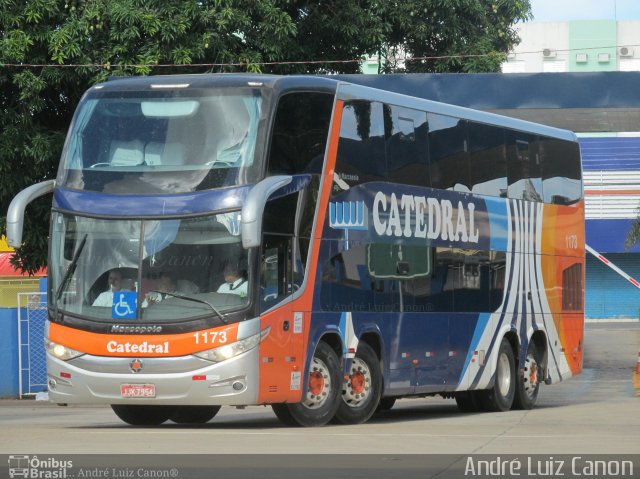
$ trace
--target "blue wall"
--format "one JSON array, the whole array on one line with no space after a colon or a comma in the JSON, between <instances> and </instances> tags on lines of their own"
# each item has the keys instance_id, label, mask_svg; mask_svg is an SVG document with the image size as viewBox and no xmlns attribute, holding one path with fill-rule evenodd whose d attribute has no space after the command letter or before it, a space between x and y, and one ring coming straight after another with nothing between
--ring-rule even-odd
<instances>
[{"instance_id":1,"label":"blue wall","mask_svg":"<svg viewBox=\"0 0 640 479\"><path fill-rule=\"evenodd\" d=\"M586 243L594 249L608 258L610 253L625 253L625 240L635 220L631 219L590 219L585 222ZM640 243L637 243L628 250L628 252L640 252Z\"/></svg>"},{"instance_id":2,"label":"blue wall","mask_svg":"<svg viewBox=\"0 0 640 479\"><path fill-rule=\"evenodd\" d=\"M588 253L586 259L586 278L585 317L591 319L613 318L638 319L640 315L640 290ZM636 280L640 280L640 253L613 254L606 254L608 259Z\"/></svg>"},{"instance_id":3,"label":"blue wall","mask_svg":"<svg viewBox=\"0 0 640 479\"><path fill-rule=\"evenodd\" d=\"M0 308L0 398L13 397L17 397L19 393L19 387L18 370L19 366L18 357L18 343L17 308Z\"/></svg>"},{"instance_id":4,"label":"blue wall","mask_svg":"<svg viewBox=\"0 0 640 479\"><path fill-rule=\"evenodd\" d=\"M18 346L19 342L18 335L18 308L0 308L0 398L19 397L19 361ZM24 342L28 341L36 347L43 347L44 327L44 317L33 325L29 330L23 325L21 334ZM32 382L40 384L46 384L46 377L44 353L35 356L35 362L31 377ZM47 292L47 277L39 280L39 292ZM23 367L28 367L29 358L26 346L23 350ZM23 387L26 391L29 375L23 374ZM43 390L47 387L33 388L33 390ZM26 314L24 308L22 314Z\"/></svg>"}]
</instances>

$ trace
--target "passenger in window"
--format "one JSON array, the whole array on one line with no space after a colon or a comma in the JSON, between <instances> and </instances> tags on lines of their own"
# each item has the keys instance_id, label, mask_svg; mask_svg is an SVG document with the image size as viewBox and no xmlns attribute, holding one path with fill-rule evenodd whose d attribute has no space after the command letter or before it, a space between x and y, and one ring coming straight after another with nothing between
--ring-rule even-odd
<instances>
[{"instance_id":1,"label":"passenger in window","mask_svg":"<svg viewBox=\"0 0 640 479\"><path fill-rule=\"evenodd\" d=\"M109 289L99 294L97 298L94 301L92 305L102 307L111 307L113 304L113 293L117 291L121 291L123 287L123 277L122 272L118 269L114 269L109 272L108 281Z\"/></svg>"},{"instance_id":2,"label":"passenger in window","mask_svg":"<svg viewBox=\"0 0 640 479\"><path fill-rule=\"evenodd\" d=\"M244 297L247 295L248 287L248 282L243 271L241 271L238 265L233 262L228 262L223 271L225 282L217 289L217 293L234 294Z\"/></svg>"}]
</instances>

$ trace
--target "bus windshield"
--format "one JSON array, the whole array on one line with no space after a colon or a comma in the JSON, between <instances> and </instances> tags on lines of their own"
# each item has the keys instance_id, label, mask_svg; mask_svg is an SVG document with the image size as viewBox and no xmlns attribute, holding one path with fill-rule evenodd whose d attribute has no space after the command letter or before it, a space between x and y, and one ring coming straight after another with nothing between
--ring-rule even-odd
<instances>
[{"instance_id":1,"label":"bus windshield","mask_svg":"<svg viewBox=\"0 0 640 479\"><path fill-rule=\"evenodd\" d=\"M241 247L239 231L239 211L196 218L163 220L105 220L58 213L54 213L50 272L51 304L62 311L95 320L112 321L124 319L173 322L240 309L247 305L250 292L246 252ZM123 300L118 309L113 306Z\"/></svg>"},{"instance_id":2,"label":"bus windshield","mask_svg":"<svg viewBox=\"0 0 640 479\"><path fill-rule=\"evenodd\" d=\"M256 145L262 110L262 98L259 92L235 90L222 92L214 90L175 92L151 91L139 92L92 92L79 106L65 146L57 182L62 186L74 189L118 194L143 193L179 193L255 182L259 168L255 161Z\"/></svg>"}]
</instances>

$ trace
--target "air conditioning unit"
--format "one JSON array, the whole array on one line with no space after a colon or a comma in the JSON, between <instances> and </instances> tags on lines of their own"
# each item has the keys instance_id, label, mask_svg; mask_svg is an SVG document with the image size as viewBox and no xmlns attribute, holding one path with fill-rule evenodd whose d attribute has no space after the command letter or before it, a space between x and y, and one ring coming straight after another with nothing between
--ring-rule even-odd
<instances>
[{"instance_id":1,"label":"air conditioning unit","mask_svg":"<svg viewBox=\"0 0 640 479\"><path fill-rule=\"evenodd\" d=\"M632 57L634 56L634 52L633 48L624 46L625 47L620 47L618 50L619 55L622 57Z\"/></svg>"},{"instance_id":2,"label":"air conditioning unit","mask_svg":"<svg viewBox=\"0 0 640 479\"><path fill-rule=\"evenodd\" d=\"M543 58L556 58L557 54L558 53L554 50L550 50L552 49L545 48L542 53L543 54Z\"/></svg>"}]
</instances>

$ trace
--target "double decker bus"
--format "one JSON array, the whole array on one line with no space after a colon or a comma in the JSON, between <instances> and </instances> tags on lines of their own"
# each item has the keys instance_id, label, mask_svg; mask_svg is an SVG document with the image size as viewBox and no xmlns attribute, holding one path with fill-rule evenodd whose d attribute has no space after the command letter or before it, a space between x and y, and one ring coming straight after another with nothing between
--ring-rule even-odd
<instances>
[{"instance_id":1,"label":"double decker bus","mask_svg":"<svg viewBox=\"0 0 640 479\"><path fill-rule=\"evenodd\" d=\"M186 75L120 79L93 86L82 98L68 133L57 178L28 188L14 198L7 216L9 241L19 247L26 205L34 198L53 191L49 260L49 314L46 333L49 396L56 403L109 404L120 418L131 425L208 422L222 406L270 404L284 424L306 426L363 422L398 398L443 395L466 411L528 409L535 404L541 383L555 383L582 371L584 264L584 210L579 149L573 132L319 77L251 75Z\"/></svg>"}]
</instances>

